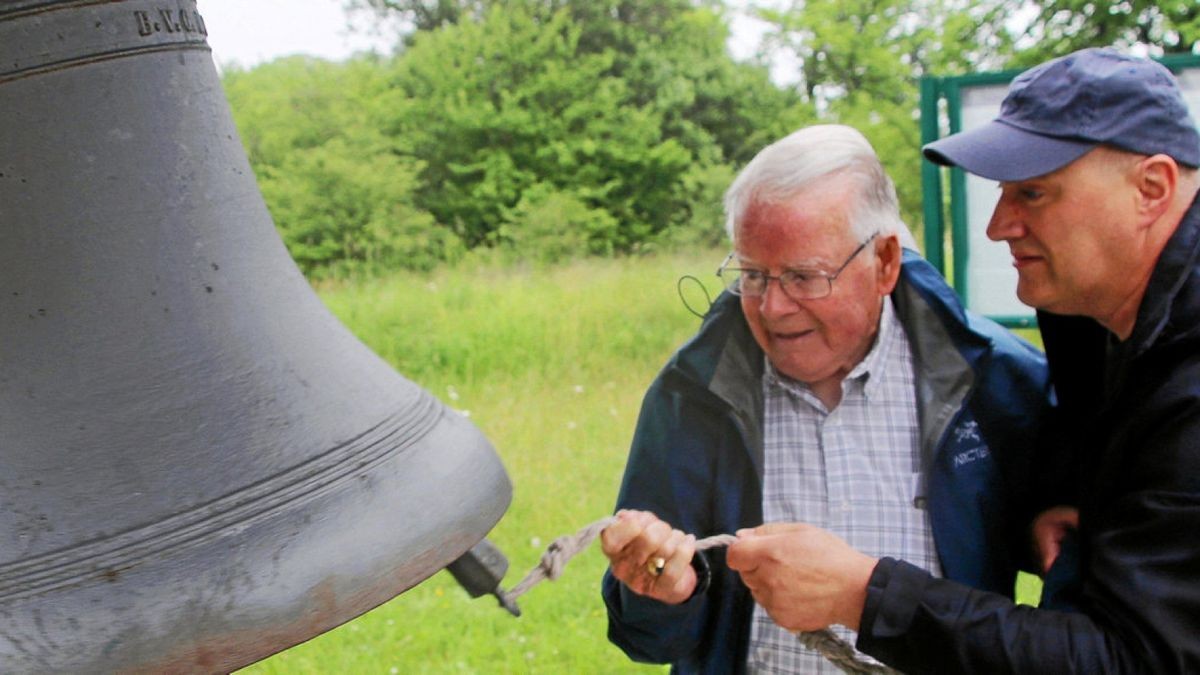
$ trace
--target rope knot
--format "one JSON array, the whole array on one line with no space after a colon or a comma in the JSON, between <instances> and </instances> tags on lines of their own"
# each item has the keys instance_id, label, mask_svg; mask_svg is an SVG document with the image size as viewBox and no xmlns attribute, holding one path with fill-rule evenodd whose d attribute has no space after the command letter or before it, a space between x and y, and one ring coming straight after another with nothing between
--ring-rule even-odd
<instances>
[{"instance_id":1,"label":"rope knot","mask_svg":"<svg viewBox=\"0 0 1200 675\"><path fill-rule=\"evenodd\" d=\"M568 535L555 539L547 548L540 559L539 566L549 580L557 580L565 567L566 560L574 551L564 556L564 552L569 548L567 540L573 538Z\"/></svg>"}]
</instances>

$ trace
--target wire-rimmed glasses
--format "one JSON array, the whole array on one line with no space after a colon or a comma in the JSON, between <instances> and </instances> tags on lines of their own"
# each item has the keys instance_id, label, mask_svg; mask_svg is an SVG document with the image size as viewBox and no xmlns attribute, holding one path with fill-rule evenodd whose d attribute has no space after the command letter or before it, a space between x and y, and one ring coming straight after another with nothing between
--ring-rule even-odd
<instances>
[{"instance_id":1,"label":"wire-rimmed glasses","mask_svg":"<svg viewBox=\"0 0 1200 675\"><path fill-rule=\"evenodd\" d=\"M834 272L817 269L787 269L777 276L770 275L759 269L732 267L728 265L735 260L736 252L730 252L717 271L717 275L732 294L750 297L758 297L764 294L769 283L773 279L778 281L783 292L794 301L818 299L826 297L832 293L833 282L859 253L879 235L877 231L859 245Z\"/></svg>"}]
</instances>

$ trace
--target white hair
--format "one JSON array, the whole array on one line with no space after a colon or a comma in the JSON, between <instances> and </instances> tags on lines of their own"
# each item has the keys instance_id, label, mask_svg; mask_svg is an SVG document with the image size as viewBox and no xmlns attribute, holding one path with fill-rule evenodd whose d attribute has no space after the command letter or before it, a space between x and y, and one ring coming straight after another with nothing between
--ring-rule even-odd
<instances>
[{"instance_id":1,"label":"white hair","mask_svg":"<svg viewBox=\"0 0 1200 675\"><path fill-rule=\"evenodd\" d=\"M857 186L856 198L847 206L851 229L857 239L863 240L875 233L897 235L903 247L918 250L916 242L901 218L895 188L868 140L858 130L842 125L815 125L798 130L764 148L742 170L725 193L724 200L727 233L733 242L744 215L751 204L779 204L796 196L804 190L826 179L843 176L853 178Z\"/></svg>"}]
</instances>

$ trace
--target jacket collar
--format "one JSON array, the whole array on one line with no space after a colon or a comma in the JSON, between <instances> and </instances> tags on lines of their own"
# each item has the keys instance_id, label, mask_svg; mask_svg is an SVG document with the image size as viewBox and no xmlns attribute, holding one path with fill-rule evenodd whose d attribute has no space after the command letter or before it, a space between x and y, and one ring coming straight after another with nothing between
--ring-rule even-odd
<instances>
[{"instance_id":1,"label":"jacket collar","mask_svg":"<svg viewBox=\"0 0 1200 675\"><path fill-rule=\"evenodd\" d=\"M762 375L761 363L763 352L755 341L745 320L737 297L726 291L719 296L706 314L699 330L672 358L671 367L687 378L716 393L758 378Z\"/></svg>"},{"instance_id":2,"label":"jacket collar","mask_svg":"<svg viewBox=\"0 0 1200 675\"><path fill-rule=\"evenodd\" d=\"M958 413L975 382L976 364L991 347L991 338L972 327L973 319L967 314L953 291L934 268L914 252L905 251L903 271L892 297L900 322L904 327L914 359L922 459L921 466L929 466L940 440ZM921 495L926 494L927 474L922 473Z\"/></svg>"},{"instance_id":3,"label":"jacket collar","mask_svg":"<svg viewBox=\"0 0 1200 675\"><path fill-rule=\"evenodd\" d=\"M757 473L762 475L762 428L763 392L761 384L764 366L764 353L754 338L742 312L739 298L725 291L713 305L706 317L700 331L690 344L694 348L681 350L680 364L691 376L732 410L739 423Z\"/></svg>"},{"instance_id":4,"label":"jacket collar","mask_svg":"<svg viewBox=\"0 0 1200 675\"><path fill-rule=\"evenodd\" d=\"M1162 252L1152 274L1136 318L1134 328L1128 341L1129 356L1141 354L1156 343L1167 343L1176 338L1195 331L1200 323L1200 299L1185 289L1186 282L1200 274L1196 268L1197 255L1200 251L1200 195L1198 195Z\"/></svg>"}]
</instances>

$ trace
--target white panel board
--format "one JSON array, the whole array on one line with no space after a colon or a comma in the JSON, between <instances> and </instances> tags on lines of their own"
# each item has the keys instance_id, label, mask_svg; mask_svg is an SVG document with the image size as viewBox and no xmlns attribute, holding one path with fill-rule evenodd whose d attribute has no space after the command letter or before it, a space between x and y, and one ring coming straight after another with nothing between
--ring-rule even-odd
<instances>
[{"instance_id":1,"label":"white panel board","mask_svg":"<svg viewBox=\"0 0 1200 675\"><path fill-rule=\"evenodd\" d=\"M998 182L967 173L966 183L967 245L966 304L975 312L990 316L1033 316L1032 310L1018 300L1015 294L1017 275L1006 243L990 241L986 235L986 228L999 195ZM961 89L962 130L966 130L980 126L992 120L999 114L1001 103L1008 89L1008 84L965 87Z\"/></svg>"}]
</instances>

